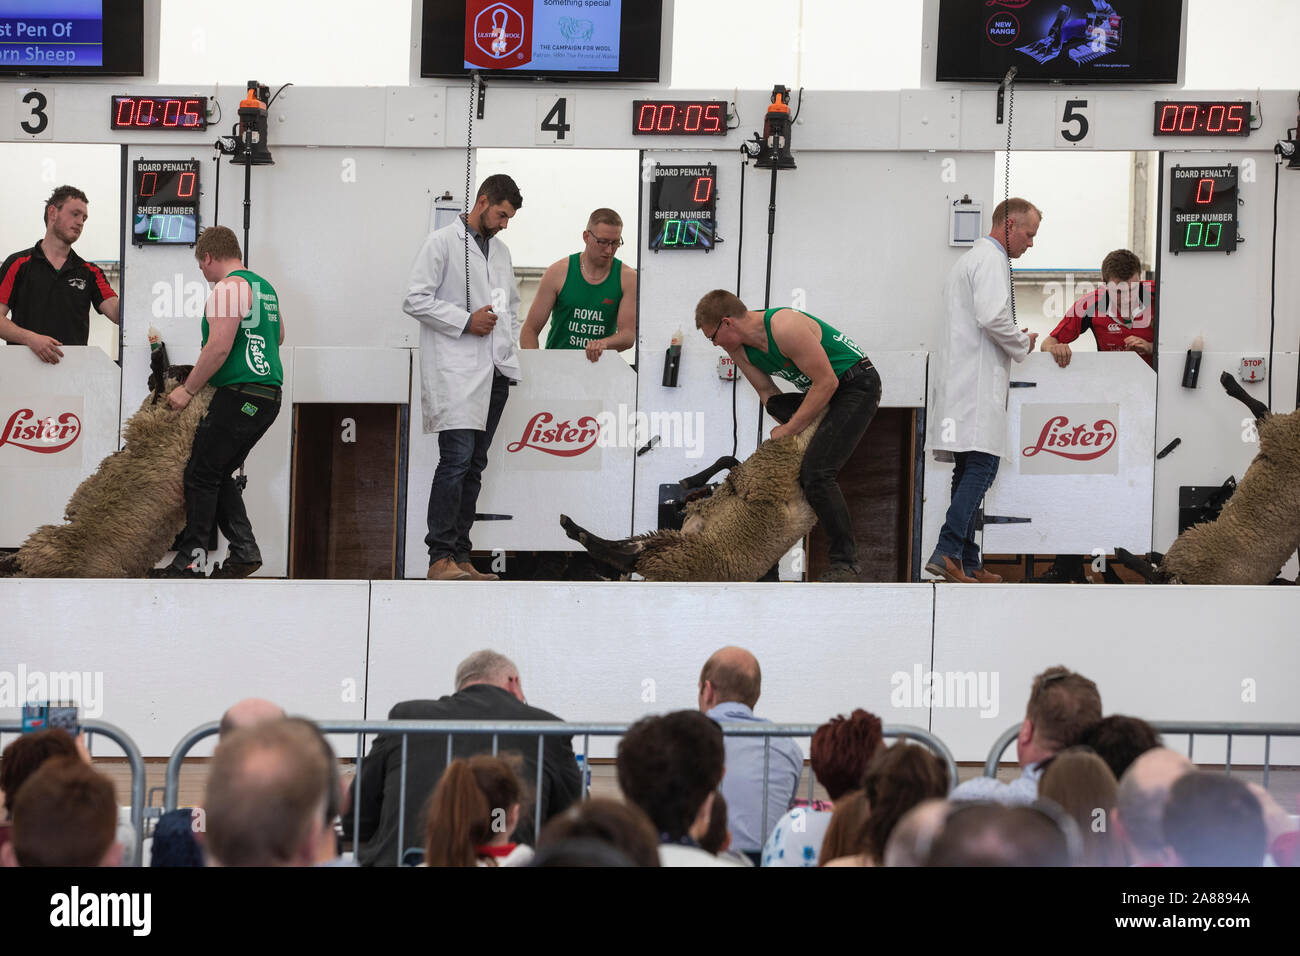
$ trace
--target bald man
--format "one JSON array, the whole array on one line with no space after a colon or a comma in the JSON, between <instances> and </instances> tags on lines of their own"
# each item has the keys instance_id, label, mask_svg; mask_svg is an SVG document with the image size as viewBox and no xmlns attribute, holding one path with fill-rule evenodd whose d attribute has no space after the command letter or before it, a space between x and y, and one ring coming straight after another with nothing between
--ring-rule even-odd
<instances>
[{"instance_id":1,"label":"bald man","mask_svg":"<svg viewBox=\"0 0 1300 956\"><path fill-rule=\"evenodd\" d=\"M1184 775L1196 769L1186 756L1166 748L1154 748L1139 756L1121 778L1117 795L1117 805L1113 815L1113 826L1121 842L1128 849L1130 863L1139 866L1168 866L1177 865L1172 849L1168 845L1163 832L1162 819L1172 785Z\"/></svg>"},{"instance_id":2,"label":"bald man","mask_svg":"<svg viewBox=\"0 0 1300 956\"><path fill-rule=\"evenodd\" d=\"M724 740L726 755L726 771L720 788L728 807L728 822L732 837L732 848L757 857L770 831L788 809L798 787L803 768L803 751L791 738L783 737L727 736ZM755 655L742 648L730 646L717 650L704 665L699 680L699 710L720 724L739 722L772 723L753 714L761 689L761 671ZM768 739L771 743L767 755L767 802L763 801L765 748Z\"/></svg>"}]
</instances>

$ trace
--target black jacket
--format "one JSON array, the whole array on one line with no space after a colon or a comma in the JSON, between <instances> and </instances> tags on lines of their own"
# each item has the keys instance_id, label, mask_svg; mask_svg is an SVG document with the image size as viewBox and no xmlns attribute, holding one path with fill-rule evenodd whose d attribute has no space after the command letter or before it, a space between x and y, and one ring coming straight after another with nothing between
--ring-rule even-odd
<instances>
[{"instance_id":1,"label":"black jacket","mask_svg":"<svg viewBox=\"0 0 1300 956\"><path fill-rule=\"evenodd\" d=\"M355 858L361 865L393 866L398 864L398 824L401 764L401 736L385 734L377 736L361 766L361 785L358 799L354 781L353 796L360 804L359 845ZM555 715L521 702L509 692L493 685L477 684L436 700L416 700L397 703L387 717L391 720L560 720ZM439 734L413 734L408 737L405 822L402 848L423 847L425 814L429 798L447 763L447 736ZM566 809L580 796L581 782L570 737L549 736L545 737L541 802L542 823ZM515 841L533 843L535 829L532 822L537 772L537 738L533 736L502 736L497 749L502 756L512 751L522 756L524 795L520 823L514 835ZM454 759L492 751L492 735L452 735ZM355 813L351 809L343 818L344 834L352 834Z\"/></svg>"}]
</instances>

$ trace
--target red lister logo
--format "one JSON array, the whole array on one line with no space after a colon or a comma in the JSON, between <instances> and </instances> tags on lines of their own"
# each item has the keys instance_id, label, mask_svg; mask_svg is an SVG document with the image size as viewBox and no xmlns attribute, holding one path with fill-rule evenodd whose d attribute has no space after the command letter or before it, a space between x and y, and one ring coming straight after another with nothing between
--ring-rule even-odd
<instances>
[{"instance_id":1,"label":"red lister logo","mask_svg":"<svg viewBox=\"0 0 1300 956\"><path fill-rule=\"evenodd\" d=\"M467 4L465 59L468 64L487 68L504 69L520 66L531 60L530 41L531 2L527 4L527 14L523 14L512 5L502 2L495 2L484 4L480 1Z\"/></svg>"},{"instance_id":2,"label":"red lister logo","mask_svg":"<svg viewBox=\"0 0 1300 956\"><path fill-rule=\"evenodd\" d=\"M514 453L530 448L552 455L563 457L574 457L585 453L595 445L601 432L595 416L584 416L573 422L568 420L553 424L554 416L548 412L539 412L529 420L520 439L507 445L507 452Z\"/></svg>"},{"instance_id":3,"label":"red lister logo","mask_svg":"<svg viewBox=\"0 0 1300 956\"><path fill-rule=\"evenodd\" d=\"M1044 425L1035 445L1022 449L1024 457L1032 457L1044 451L1070 460L1085 461L1099 458L1111 449L1117 440L1117 427L1108 420L1099 420L1091 425L1081 424L1071 428L1069 418L1059 414L1049 419Z\"/></svg>"},{"instance_id":4,"label":"red lister logo","mask_svg":"<svg viewBox=\"0 0 1300 956\"><path fill-rule=\"evenodd\" d=\"M32 409L20 409L9 416L0 435L0 446L8 444L33 452L43 454L57 453L71 447L80 436L82 428L79 417L73 412L66 412L39 420Z\"/></svg>"}]
</instances>

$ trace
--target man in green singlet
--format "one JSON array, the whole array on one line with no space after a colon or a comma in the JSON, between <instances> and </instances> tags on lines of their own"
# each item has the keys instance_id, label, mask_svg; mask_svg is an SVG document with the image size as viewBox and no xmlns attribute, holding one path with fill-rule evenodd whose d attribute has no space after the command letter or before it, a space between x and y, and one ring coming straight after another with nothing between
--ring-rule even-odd
<instances>
[{"instance_id":1,"label":"man in green singlet","mask_svg":"<svg viewBox=\"0 0 1300 956\"><path fill-rule=\"evenodd\" d=\"M769 413L781 423L770 432L772 441L802 432L825 407L828 411L806 449L799 482L828 537L830 566L820 579L824 582L854 582L861 574L848 506L834 478L858 445L878 409L882 393L879 375L863 350L853 340L816 317L788 307L751 312L737 296L720 289L707 293L696 306L696 326L713 344L726 350L751 384ZM803 393L791 415L787 398L769 402L782 394L771 377L775 374L791 382Z\"/></svg>"},{"instance_id":2,"label":"man in green singlet","mask_svg":"<svg viewBox=\"0 0 1300 956\"><path fill-rule=\"evenodd\" d=\"M520 346L525 349L537 349L542 328L549 316L551 322L545 345L546 349L585 349L589 361L596 362L607 348L622 352L634 343L637 272L614 256L622 243L622 219L613 209L601 208L593 212L583 233L584 249L551 265L544 274L520 335Z\"/></svg>"},{"instance_id":3,"label":"man in green singlet","mask_svg":"<svg viewBox=\"0 0 1300 956\"><path fill-rule=\"evenodd\" d=\"M207 563L206 549L217 524L230 542L229 556L214 577L245 577L261 567L261 558L243 502L240 482L231 476L276 418L280 407L283 374L278 348L284 339L284 325L275 291L265 279L243 267L238 239L230 228L216 226L203 230L196 243L195 255L205 279L213 284L202 321L203 347L191 374L167 397L171 408L180 410L208 383L216 389L206 414L197 428L184 478L186 522L173 563L161 575L167 577L202 577Z\"/></svg>"}]
</instances>

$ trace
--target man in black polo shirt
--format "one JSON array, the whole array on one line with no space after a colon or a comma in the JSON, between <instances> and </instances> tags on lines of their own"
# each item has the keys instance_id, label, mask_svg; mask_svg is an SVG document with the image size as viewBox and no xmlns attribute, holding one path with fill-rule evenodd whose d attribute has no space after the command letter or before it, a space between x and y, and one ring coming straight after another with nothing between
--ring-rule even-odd
<instances>
[{"instance_id":1,"label":"man in black polo shirt","mask_svg":"<svg viewBox=\"0 0 1300 956\"><path fill-rule=\"evenodd\" d=\"M62 345L87 346L89 334L89 306L118 324L120 301L99 268L83 259L70 247L80 236L88 215L87 196L74 186L59 186L45 203L46 236L32 248L10 255L0 267L0 339L14 345L26 345L44 362L57 365L63 354Z\"/></svg>"}]
</instances>

